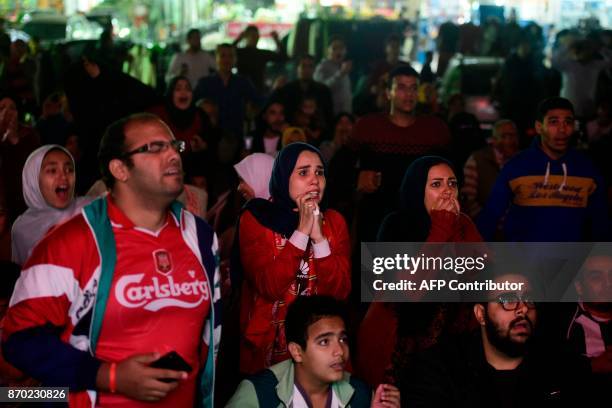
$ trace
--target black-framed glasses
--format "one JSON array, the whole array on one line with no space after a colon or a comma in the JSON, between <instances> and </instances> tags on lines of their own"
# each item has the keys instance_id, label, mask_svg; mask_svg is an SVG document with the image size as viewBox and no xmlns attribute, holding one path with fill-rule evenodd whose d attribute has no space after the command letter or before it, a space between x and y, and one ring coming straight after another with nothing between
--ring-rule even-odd
<instances>
[{"instance_id":1,"label":"black-framed glasses","mask_svg":"<svg viewBox=\"0 0 612 408\"><path fill-rule=\"evenodd\" d=\"M496 299L497 302L501 304L503 309L507 311L515 311L519 306L522 302L529 309L534 309L536 306L534 302L529 294L521 294L513 292L510 292L499 295Z\"/></svg>"},{"instance_id":2,"label":"black-framed glasses","mask_svg":"<svg viewBox=\"0 0 612 408\"><path fill-rule=\"evenodd\" d=\"M141 146L133 150L127 152L122 155L125 158L134 155L134 154L145 153L157 154L166 151L170 146L179 153L185 152L186 146L186 142L181 140L174 140L170 141L154 141Z\"/></svg>"}]
</instances>

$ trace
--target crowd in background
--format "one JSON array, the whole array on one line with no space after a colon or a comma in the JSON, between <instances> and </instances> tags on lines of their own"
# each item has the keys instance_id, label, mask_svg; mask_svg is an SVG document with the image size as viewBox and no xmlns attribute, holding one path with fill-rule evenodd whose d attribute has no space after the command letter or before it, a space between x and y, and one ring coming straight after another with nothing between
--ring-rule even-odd
<instances>
[{"instance_id":1,"label":"crowd in background","mask_svg":"<svg viewBox=\"0 0 612 408\"><path fill-rule=\"evenodd\" d=\"M244 236L256 237L262 224L276 233L284 233L282 226L266 224L266 207L244 205L254 199L292 202L275 182L288 188L281 169L272 171L272 160L284 151L292 170L305 147L283 150L299 141L311 145L325 168L325 203L320 210L334 209L325 227L334 251L341 251L343 258L316 268L348 283L341 286L330 277L325 293L355 304L350 322L359 329L353 369L371 385L402 382L397 377L411 365L411 356L436 344L440 338L475 327L463 308L437 304L397 306L360 303L359 242L388 241L438 242L509 241L609 241L612 202L612 31L565 29L548 39L535 22L523 27L512 21L489 21L481 26L448 22L440 26L436 51L429 52L419 74L401 55L403 37L391 35L383 45L386 59L372 62L363 78L353 79L351 53L342 37L331 37L323 60L302 54L291 62L282 42L275 35L276 51L258 49L259 30L250 25L234 43L219 44L213 54L200 49L200 31L189 31L185 50L174 55L167 69L165 87L152 88L121 71L124 55L114 50L108 35L61 71L61 80L53 79L47 53L0 33L0 252L2 288L13 285L32 248L51 227L77 213L87 203L108 191L98 165L99 142L110 123L133 113L150 112L162 119L185 148L181 154L186 186L178 201L208 222L218 235L223 296L228 300L228 318L223 337L241 356L221 348L221 357L233 362L224 368L218 398L227 402L241 374L251 374L266 366L264 355L248 349L242 337L246 304L259 309L262 299L252 294L260 287L242 291L240 307L233 291L240 286L232 259L238 250L245 276L264 259L255 238L248 241L255 247L247 249ZM466 94L438 95L450 60L457 54L502 57L504 61L488 88L500 116L494 123L482 123L466 107ZM577 198L581 213L550 200L527 205L515 186L536 175L562 192L564 187L576 182L587 191ZM603 382L611 379L612 315L608 304L596 319L599 336L585 334L582 344L596 337L606 346L589 358L605 357ZM427 199L432 173L457 194ZM276 78L265 74L271 63L296 69ZM572 135L568 145L553 147L559 133ZM269 210L274 217L289 217L292 207ZM544 340L550 347L555 330L568 329L567 323L558 323ZM279 350L267 366L287 358L287 349ZM540 153L548 139L553 152L546 158ZM45 171L63 174L45 182ZM447 221L447 213L460 214L460 221ZM375 333L389 329L390 336L383 338ZM59 145L51 158L48 145ZM319 235L311 229L309 233L315 243ZM551 111L562 114L549 122ZM552 43L552 54L546 55L547 44Z\"/></svg>"}]
</instances>

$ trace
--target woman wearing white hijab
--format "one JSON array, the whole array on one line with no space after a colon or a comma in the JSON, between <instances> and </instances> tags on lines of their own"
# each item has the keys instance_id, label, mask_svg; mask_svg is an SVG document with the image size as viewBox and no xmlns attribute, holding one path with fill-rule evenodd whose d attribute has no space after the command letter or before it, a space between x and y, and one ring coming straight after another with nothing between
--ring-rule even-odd
<instances>
[{"instance_id":1,"label":"woman wearing white hijab","mask_svg":"<svg viewBox=\"0 0 612 408\"><path fill-rule=\"evenodd\" d=\"M28 208L22 215L17 218L12 227L12 260L22 266L30 255L33 248L53 226L75 215L91 200L86 198L74 198L75 180L75 165L73 157L67 149L58 145L44 145L30 154L24 166L22 174L23 192L24 198Z\"/></svg>"},{"instance_id":2,"label":"woman wearing white hijab","mask_svg":"<svg viewBox=\"0 0 612 408\"><path fill-rule=\"evenodd\" d=\"M261 198L267 200L270 196L269 187L269 183L275 158L265 153L253 153L234 165L234 167L241 180L237 189L246 201L253 198Z\"/></svg>"}]
</instances>

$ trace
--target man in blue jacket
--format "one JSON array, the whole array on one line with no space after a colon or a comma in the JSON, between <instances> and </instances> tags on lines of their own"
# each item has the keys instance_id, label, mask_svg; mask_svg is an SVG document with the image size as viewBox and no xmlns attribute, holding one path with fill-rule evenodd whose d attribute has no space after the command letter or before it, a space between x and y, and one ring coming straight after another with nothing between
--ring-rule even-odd
<instances>
[{"instance_id":1,"label":"man in blue jacket","mask_svg":"<svg viewBox=\"0 0 612 408\"><path fill-rule=\"evenodd\" d=\"M505 215L503 230L505 241L531 241L538 242L605 241L609 235L609 229L604 182L589 158L570 147L570 140L574 130L574 108L569 100L555 97L540 102L536 124L536 130L540 137L535 140L531 147L520 153L508 162L497 179L487 203L477 222L481 234L487 240L492 240L500 219Z\"/></svg>"}]
</instances>

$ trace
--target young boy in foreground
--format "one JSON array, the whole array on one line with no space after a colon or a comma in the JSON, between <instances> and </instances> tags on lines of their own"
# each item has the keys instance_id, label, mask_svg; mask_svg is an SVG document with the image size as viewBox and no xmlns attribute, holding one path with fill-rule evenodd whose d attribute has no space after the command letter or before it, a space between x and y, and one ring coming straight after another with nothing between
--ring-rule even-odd
<instances>
[{"instance_id":1,"label":"young boy in foreground","mask_svg":"<svg viewBox=\"0 0 612 408\"><path fill-rule=\"evenodd\" d=\"M340 303L331 297L321 296L298 297L289 308L285 324L286 337L291 358L242 381L227 407L271 407L316 408L320 407L331 408L345 407L400 408L400 394L396 386L381 384L373 395L367 385L343 370L350 358L345 314Z\"/></svg>"}]
</instances>

